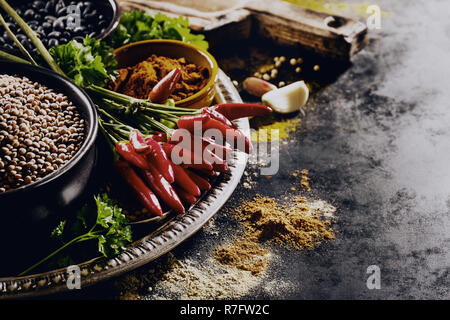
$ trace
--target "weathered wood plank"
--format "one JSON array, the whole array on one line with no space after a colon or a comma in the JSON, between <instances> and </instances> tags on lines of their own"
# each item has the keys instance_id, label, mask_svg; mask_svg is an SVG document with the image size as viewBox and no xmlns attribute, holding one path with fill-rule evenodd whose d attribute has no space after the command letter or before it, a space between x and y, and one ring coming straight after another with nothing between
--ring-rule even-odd
<instances>
[{"instance_id":1,"label":"weathered wood plank","mask_svg":"<svg viewBox=\"0 0 450 320\"><path fill-rule=\"evenodd\" d=\"M163 12L171 16L177 16L181 15L189 17L192 29L208 33L208 40L214 44L239 39L246 39L252 36L252 31L263 37L282 45L299 46L313 51L322 56L347 60L353 55L364 47L367 41L367 27L362 23L348 18L321 13L302 8L283 1L271 0L183 0L162 1L156 0L133 0L129 1L119 0L122 9L138 9L149 8Z\"/></svg>"}]
</instances>

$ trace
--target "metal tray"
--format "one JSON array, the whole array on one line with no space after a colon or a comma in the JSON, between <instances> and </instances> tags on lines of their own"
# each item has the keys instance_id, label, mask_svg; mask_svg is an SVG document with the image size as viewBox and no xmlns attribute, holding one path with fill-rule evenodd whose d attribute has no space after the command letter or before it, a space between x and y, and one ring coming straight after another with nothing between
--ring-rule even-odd
<instances>
[{"instance_id":1,"label":"metal tray","mask_svg":"<svg viewBox=\"0 0 450 320\"><path fill-rule=\"evenodd\" d=\"M78 265L81 271L81 288L121 275L148 263L173 249L198 231L212 217L218 212L232 194L239 182L247 163L248 156L241 152L234 152L233 157L229 164L230 172L220 175L210 191L204 194L200 200L190 208L185 215L171 217L158 228L146 236L136 241L125 251L116 257L108 259L104 258L96 258ZM38 296L68 291L67 281L71 274L67 272L67 267L47 272L23 277L16 277L0 278L0 299ZM223 71L220 70L216 87L216 103L233 102L242 102L238 92L230 80ZM249 124L247 118L236 121L237 125L245 134L249 135Z\"/></svg>"}]
</instances>

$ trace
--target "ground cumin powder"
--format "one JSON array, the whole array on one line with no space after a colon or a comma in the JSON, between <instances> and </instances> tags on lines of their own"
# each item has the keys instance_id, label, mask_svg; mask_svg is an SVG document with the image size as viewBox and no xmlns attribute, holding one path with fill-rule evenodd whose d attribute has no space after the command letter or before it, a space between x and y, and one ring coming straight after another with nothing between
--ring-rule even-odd
<instances>
[{"instance_id":1,"label":"ground cumin powder","mask_svg":"<svg viewBox=\"0 0 450 320\"><path fill-rule=\"evenodd\" d=\"M331 221L324 218L323 214L310 205L311 203L304 197L294 196L292 202L287 205L280 205L274 198L264 197L257 195L252 201L245 203L237 209L238 213L238 217L243 223L246 230L245 234L248 239L253 239L259 241L273 240L300 250L305 249L311 249L318 245L324 240L329 240L334 239L335 235L331 225Z\"/></svg>"},{"instance_id":2,"label":"ground cumin powder","mask_svg":"<svg viewBox=\"0 0 450 320\"><path fill-rule=\"evenodd\" d=\"M263 248L257 243L249 239L243 238L245 239L236 240L229 246L217 249L215 256L217 261L223 264L233 266L241 270L250 271L252 274L257 276L263 273L267 266L268 262L268 256L269 251Z\"/></svg>"},{"instance_id":3,"label":"ground cumin powder","mask_svg":"<svg viewBox=\"0 0 450 320\"><path fill-rule=\"evenodd\" d=\"M258 195L251 201L246 202L236 209L237 217L242 223L245 231L241 239L236 240L230 245L216 250L215 257L218 262L235 267L242 270L246 270L256 275L263 273L268 265L267 250L262 247L262 243L268 241L274 241L291 248L299 250L312 249L324 240L330 240L335 238L335 233L331 226L330 218L334 212L335 208L320 200L311 202L304 197L294 196L288 205L280 205L276 199Z\"/></svg>"}]
</instances>

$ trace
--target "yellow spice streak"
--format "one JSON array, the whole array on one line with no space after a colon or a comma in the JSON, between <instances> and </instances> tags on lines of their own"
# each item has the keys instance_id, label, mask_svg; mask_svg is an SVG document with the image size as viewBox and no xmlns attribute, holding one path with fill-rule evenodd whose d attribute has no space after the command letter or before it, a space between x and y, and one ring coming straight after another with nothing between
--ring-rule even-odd
<instances>
[{"instance_id":1,"label":"yellow spice streak","mask_svg":"<svg viewBox=\"0 0 450 320\"><path fill-rule=\"evenodd\" d=\"M268 142L276 140L283 140L288 139L291 133L295 131L299 124L301 120L299 119L285 119L271 123L264 123L262 119L253 119L252 123L252 127L256 130L252 131L251 138L251 142Z\"/></svg>"},{"instance_id":2,"label":"yellow spice streak","mask_svg":"<svg viewBox=\"0 0 450 320\"><path fill-rule=\"evenodd\" d=\"M334 0L283 0L311 10L332 14L363 18L370 16L367 12L368 7L375 3L368 3L370 2L358 3L342 2ZM388 17L393 15L393 13L384 11L381 10L381 17Z\"/></svg>"}]
</instances>

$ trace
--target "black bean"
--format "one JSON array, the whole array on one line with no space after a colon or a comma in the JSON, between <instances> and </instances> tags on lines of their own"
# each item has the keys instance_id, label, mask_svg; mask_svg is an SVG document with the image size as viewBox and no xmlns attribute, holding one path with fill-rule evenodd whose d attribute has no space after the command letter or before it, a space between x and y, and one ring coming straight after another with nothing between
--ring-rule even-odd
<instances>
[{"instance_id":1,"label":"black bean","mask_svg":"<svg viewBox=\"0 0 450 320\"><path fill-rule=\"evenodd\" d=\"M33 9L29 9L25 11L23 17L26 19L32 18L34 16L35 12Z\"/></svg>"},{"instance_id":2,"label":"black bean","mask_svg":"<svg viewBox=\"0 0 450 320\"><path fill-rule=\"evenodd\" d=\"M77 36L72 39L80 43L83 43L83 39L85 39L81 36Z\"/></svg>"},{"instance_id":3,"label":"black bean","mask_svg":"<svg viewBox=\"0 0 450 320\"><path fill-rule=\"evenodd\" d=\"M42 15L38 13L36 13L33 17L34 20L38 20L38 21L42 20Z\"/></svg>"},{"instance_id":4,"label":"black bean","mask_svg":"<svg viewBox=\"0 0 450 320\"><path fill-rule=\"evenodd\" d=\"M45 34L45 31L43 27L44 26L39 26L35 31L42 36L46 35Z\"/></svg>"},{"instance_id":5,"label":"black bean","mask_svg":"<svg viewBox=\"0 0 450 320\"><path fill-rule=\"evenodd\" d=\"M36 0L38 1L33 1L32 7L36 9L40 9L44 7L45 7L45 5L43 1L42 1Z\"/></svg>"},{"instance_id":6,"label":"black bean","mask_svg":"<svg viewBox=\"0 0 450 320\"><path fill-rule=\"evenodd\" d=\"M59 41L60 44L65 44L70 41L67 40L67 38L60 38Z\"/></svg>"},{"instance_id":7,"label":"black bean","mask_svg":"<svg viewBox=\"0 0 450 320\"><path fill-rule=\"evenodd\" d=\"M92 9L92 5L89 5L85 6L85 7L82 13L83 17L84 16L88 14L92 11L93 7Z\"/></svg>"},{"instance_id":8,"label":"black bean","mask_svg":"<svg viewBox=\"0 0 450 320\"><path fill-rule=\"evenodd\" d=\"M59 41L57 39L51 38L48 42L48 46L50 47L57 46L59 45Z\"/></svg>"},{"instance_id":9,"label":"black bean","mask_svg":"<svg viewBox=\"0 0 450 320\"><path fill-rule=\"evenodd\" d=\"M54 16L50 15L46 15L44 18L45 21L51 23L52 23L56 20L58 19Z\"/></svg>"},{"instance_id":10,"label":"black bean","mask_svg":"<svg viewBox=\"0 0 450 320\"><path fill-rule=\"evenodd\" d=\"M60 38L61 36L61 32L57 31L53 31L48 34L48 38Z\"/></svg>"},{"instance_id":11,"label":"black bean","mask_svg":"<svg viewBox=\"0 0 450 320\"><path fill-rule=\"evenodd\" d=\"M52 24L48 23L49 22L44 22L42 25L43 29L47 32L50 32L48 31L52 28Z\"/></svg>"},{"instance_id":12,"label":"black bean","mask_svg":"<svg viewBox=\"0 0 450 320\"><path fill-rule=\"evenodd\" d=\"M4 47L7 51L13 51L14 49L14 47L10 44L5 44Z\"/></svg>"},{"instance_id":13,"label":"black bean","mask_svg":"<svg viewBox=\"0 0 450 320\"><path fill-rule=\"evenodd\" d=\"M101 29L105 28L107 27L109 23L105 20L101 20L98 24L98 28Z\"/></svg>"},{"instance_id":14,"label":"black bean","mask_svg":"<svg viewBox=\"0 0 450 320\"><path fill-rule=\"evenodd\" d=\"M94 30L94 32L92 32L88 35L90 36L88 37L95 38L97 34Z\"/></svg>"},{"instance_id":15,"label":"black bean","mask_svg":"<svg viewBox=\"0 0 450 320\"><path fill-rule=\"evenodd\" d=\"M83 26L79 27L78 27L73 30L73 31L76 35L80 35L81 36L85 34L86 30L87 29Z\"/></svg>"},{"instance_id":16,"label":"black bean","mask_svg":"<svg viewBox=\"0 0 450 320\"><path fill-rule=\"evenodd\" d=\"M33 26L41 24L40 23L40 22L36 20L32 20L27 22L29 26Z\"/></svg>"},{"instance_id":17,"label":"black bean","mask_svg":"<svg viewBox=\"0 0 450 320\"><path fill-rule=\"evenodd\" d=\"M97 12L95 9L93 10L89 13L84 15L85 18L89 20L94 19L98 18L97 17Z\"/></svg>"},{"instance_id":18,"label":"black bean","mask_svg":"<svg viewBox=\"0 0 450 320\"><path fill-rule=\"evenodd\" d=\"M3 37L0 37L0 46L3 46L5 43L5 39L4 41Z\"/></svg>"},{"instance_id":19,"label":"black bean","mask_svg":"<svg viewBox=\"0 0 450 320\"><path fill-rule=\"evenodd\" d=\"M22 41L27 40L27 36L26 36L23 34L17 34L16 37L21 43Z\"/></svg>"},{"instance_id":20,"label":"black bean","mask_svg":"<svg viewBox=\"0 0 450 320\"><path fill-rule=\"evenodd\" d=\"M71 38L72 34L68 31L64 31L63 33L62 31L61 37L66 38Z\"/></svg>"},{"instance_id":21,"label":"black bean","mask_svg":"<svg viewBox=\"0 0 450 320\"><path fill-rule=\"evenodd\" d=\"M55 11L55 6L53 2L51 1L50 1L45 5L45 9L47 13L53 14Z\"/></svg>"},{"instance_id":22,"label":"black bean","mask_svg":"<svg viewBox=\"0 0 450 320\"><path fill-rule=\"evenodd\" d=\"M64 17L60 18L59 18L53 22L53 29L57 31L63 31L65 28L65 21Z\"/></svg>"},{"instance_id":23,"label":"black bean","mask_svg":"<svg viewBox=\"0 0 450 320\"><path fill-rule=\"evenodd\" d=\"M65 7L66 7L66 6L63 0L59 0L57 4L55 6L55 12L57 12L61 9Z\"/></svg>"},{"instance_id":24,"label":"black bean","mask_svg":"<svg viewBox=\"0 0 450 320\"><path fill-rule=\"evenodd\" d=\"M59 17L62 17L67 15L68 7L63 7L56 11L56 15Z\"/></svg>"}]
</instances>

